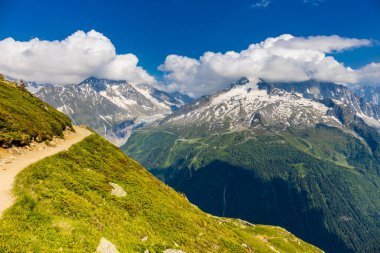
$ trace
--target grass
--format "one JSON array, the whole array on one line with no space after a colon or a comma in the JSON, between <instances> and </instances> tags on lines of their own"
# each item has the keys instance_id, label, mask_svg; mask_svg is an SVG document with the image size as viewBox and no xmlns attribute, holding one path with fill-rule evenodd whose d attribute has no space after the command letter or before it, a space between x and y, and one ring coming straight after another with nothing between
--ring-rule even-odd
<instances>
[{"instance_id":1,"label":"grass","mask_svg":"<svg viewBox=\"0 0 380 253\"><path fill-rule=\"evenodd\" d=\"M184 197L157 179L136 162L128 158L118 149L100 137L94 134L68 150L40 161L30 166L18 175L13 192L17 198L16 203L4 213L0 221L0 252L94 252L102 236L113 242L120 252L143 252L147 249L151 252L161 252L168 248L178 248L186 252L250 252L274 252L272 247L281 252L321 252L320 250L306 243L279 227L259 225L251 225L236 219L220 218L206 214L192 204ZM118 184L128 193L124 198L112 196L110 182ZM147 241L140 240L147 235Z\"/></svg>"},{"instance_id":2,"label":"grass","mask_svg":"<svg viewBox=\"0 0 380 253\"><path fill-rule=\"evenodd\" d=\"M334 136L323 136L324 133L315 138L308 135L309 141L300 137L295 136L291 134L286 134L282 135L284 139L288 144L301 151L318 159L326 160L334 163L339 166L344 167L348 169L354 169L353 165L350 165L346 157L341 150L335 148L335 143L341 144L345 144L343 138L338 140L335 138L329 138L334 137L340 136L338 134ZM309 142L312 141L312 143Z\"/></svg>"},{"instance_id":3,"label":"grass","mask_svg":"<svg viewBox=\"0 0 380 253\"><path fill-rule=\"evenodd\" d=\"M20 146L28 145L33 140L40 142L47 140L51 140L54 136L62 136L64 130L68 127L72 128L71 122L66 116L40 100L24 89L18 87L16 83L0 79L0 146L7 148L13 145Z\"/></svg>"}]
</instances>

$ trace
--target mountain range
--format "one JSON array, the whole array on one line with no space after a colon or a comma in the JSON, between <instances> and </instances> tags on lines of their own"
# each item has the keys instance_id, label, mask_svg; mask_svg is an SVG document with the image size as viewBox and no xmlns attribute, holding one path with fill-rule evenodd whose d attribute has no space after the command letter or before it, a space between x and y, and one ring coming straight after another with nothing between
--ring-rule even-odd
<instances>
[{"instance_id":1,"label":"mountain range","mask_svg":"<svg viewBox=\"0 0 380 253\"><path fill-rule=\"evenodd\" d=\"M378 106L375 94L361 95L340 84L311 81L298 83L271 83L267 82L251 83L243 77L227 89L199 98L151 125L136 131L122 148L126 153L149 169L152 173L177 190L186 194L190 201L198 205L201 209L216 215L241 218L253 222L282 226L304 239L329 252L379 252L380 220L380 163Z\"/></svg>"},{"instance_id":2,"label":"mountain range","mask_svg":"<svg viewBox=\"0 0 380 253\"><path fill-rule=\"evenodd\" d=\"M41 84L30 82L26 82L26 88L38 97L56 108L70 117L75 124L80 124L87 125L112 142L117 145L123 145L128 138L133 130L142 126L145 124L165 116L191 100L191 98L180 93L176 93L170 94L155 88L147 84L140 84L136 85L130 84L125 81L110 80L91 77L77 84L62 86L63 85Z\"/></svg>"},{"instance_id":3,"label":"mountain range","mask_svg":"<svg viewBox=\"0 0 380 253\"><path fill-rule=\"evenodd\" d=\"M107 253L130 252L178 252L280 252L322 252L321 250L301 240L282 228L273 226L257 225L239 219L223 218L207 214L189 202L186 197L159 181L135 161L129 158L118 148L95 133L85 130L90 134L63 151L41 159L22 170L17 176L13 186L13 205L0 214L0 252L88 252ZM27 91L24 87L0 78L0 145L1 186L8 184L7 178L8 170L12 170L12 159L28 163L28 157L35 152L46 152L76 135L73 131L78 130L63 113L59 112ZM3 163L4 156L14 157Z\"/></svg>"},{"instance_id":4,"label":"mountain range","mask_svg":"<svg viewBox=\"0 0 380 253\"><path fill-rule=\"evenodd\" d=\"M284 227L303 239L317 245L327 252L375 252L379 250L376 239L380 234L379 214L380 206L379 193L380 155L379 148L380 134L378 89L367 85L350 88L341 84L315 81L274 83L261 81L252 84L247 78L242 78L225 89L193 100L183 94L169 94L145 84L132 85L125 82L91 77L76 85L62 86L43 84L27 83L27 88L39 97L66 114L76 123L90 125L99 133L119 146L128 141L122 148L125 153L140 162L156 176L177 190L186 194L189 200L214 215L241 218L251 222L276 225Z\"/></svg>"}]
</instances>

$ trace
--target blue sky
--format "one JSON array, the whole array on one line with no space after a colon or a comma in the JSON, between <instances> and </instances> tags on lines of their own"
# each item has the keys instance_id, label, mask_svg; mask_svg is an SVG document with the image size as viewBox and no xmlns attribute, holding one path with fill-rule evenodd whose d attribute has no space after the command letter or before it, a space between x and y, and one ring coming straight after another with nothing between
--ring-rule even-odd
<instances>
[{"instance_id":1,"label":"blue sky","mask_svg":"<svg viewBox=\"0 0 380 253\"><path fill-rule=\"evenodd\" d=\"M354 68L359 68L371 62L380 62L380 48L376 41L380 40L380 0L280 0L208 0L159 0L109 1L91 0L74 1L70 0L62 1L0 0L0 40L10 37L18 41L26 41L36 37L42 40L61 40L79 30L87 31L94 29L110 39L119 54L132 53L138 57L140 66L159 79L163 73L156 68L164 62L166 56L170 54L182 55L198 59L205 51L222 52L233 50L239 52L253 43L258 43L269 37L274 37L284 34L291 34L295 36L334 35L351 38L368 39L375 41L372 46L346 51L334 55L335 59Z\"/></svg>"},{"instance_id":2,"label":"blue sky","mask_svg":"<svg viewBox=\"0 0 380 253\"><path fill-rule=\"evenodd\" d=\"M266 8L253 8L254 4L261 1L237 0L178 0L100 1L96 0L90 1L64 1L0 0L0 39L12 37L18 40L28 40L34 37L51 40L63 39L77 30L87 31L93 29L102 33L112 41L119 53L132 52L138 56L141 64L150 72L155 73L158 65L162 63L168 54L176 54L197 57L209 50L216 52L232 50L239 51L246 48L249 44L262 41L266 38L288 33L298 36L323 35L331 35L335 34L346 37L363 38L380 40L380 0L335 0L313 1L306 3L302 0L272 0ZM356 68L371 61L380 61L380 47L373 47L345 53L336 57Z\"/></svg>"}]
</instances>

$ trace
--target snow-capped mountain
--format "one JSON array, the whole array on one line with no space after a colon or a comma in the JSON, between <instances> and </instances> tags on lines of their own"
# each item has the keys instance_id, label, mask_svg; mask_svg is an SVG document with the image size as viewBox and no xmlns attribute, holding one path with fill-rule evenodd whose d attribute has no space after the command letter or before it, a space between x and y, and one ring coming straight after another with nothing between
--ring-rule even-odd
<instances>
[{"instance_id":1,"label":"snow-capped mountain","mask_svg":"<svg viewBox=\"0 0 380 253\"><path fill-rule=\"evenodd\" d=\"M361 117L363 115L380 121L380 110L378 98L380 94L379 90L374 87L362 86L358 89L351 90L345 85L328 82L308 81L304 82L278 83L272 83L260 82L258 85L260 89L266 89L269 93L274 88L284 90L290 93L302 95L305 98L321 100L326 99L331 99L337 103L346 105Z\"/></svg>"},{"instance_id":2,"label":"snow-capped mountain","mask_svg":"<svg viewBox=\"0 0 380 253\"><path fill-rule=\"evenodd\" d=\"M378 86L370 86L363 85L356 87L354 90L355 94L356 94L364 101L372 105L380 105L380 87Z\"/></svg>"},{"instance_id":3,"label":"snow-capped mountain","mask_svg":"<svg viewBox=\"0 0 380 253\"><path fill-rule=\"evenodd\" d=\"M161 124L180 126L196 125L197 126L207 125L211 132L222 130L245 128L273 127L281 129L290 126L313 126L321 123L337 127L341 127L341 123L335 116L328 113L330 108L322 103L311 99L305 98L301 95L292 93L279 89L272 89L270 92L265 89L258 89L257 85L248 83L248 79L241 79L239 82L232 84L229 89L203 97L184 107L164 119Z\"/></svg>"},{"instance_id":4,"label":"snow-capped mountain","mask_svg":"<svg viewBox=\"0 0 380 253\"><path fill-rule=\"evenodd\" d=\"M49 87L53 86L52 84L48 83L43 83L29 82L25 82L25 87L26 85L27 90L33 94L37 93L40 90L45 87Z\"/></svg>"},{"instance_id":5,"label":"snow-capped mountain","mask_svg":"<svg viewBox=\"0 0 380 253\"><path fill-rule=\"evenodd\" d=\"M41 88L49 86L53 86L52 84L48 83L39 83L32 81L24 81L25 85L25 86L29 92L31 92L33 94L37 93ZM18 83L22 80L15 78L14 78L10 76L5 76L6 80L12 81Z\"/></svg>"},{"instance_id":6,"label":"snow-capped mountain","mask_svg":"<svg viewBox=\"0 0 380 253\"><path fill-rule=\"evenodd\" d=\"M146 84L133 85L123 81L102 79L91 77L78 84L65 86L49 85L37 86L39 85L28 85L27 88L35 92L35 95L42 99L67 115L77 124L84 124L88 125L109 140L117 145L122 145L129 137L133 129L163 117L186 103L190 98L184 95L179 96L178 94L172 95Z\"/></svg>"},{"instance_id":7,"label":"snow-capped mountain","mask_svg":"<svg viewBox=\"0 0 380 253\"><path fill-rule=\"evenodd\" d=\"M179 128L199 127L212 133L223 131L232 131L250 128L255 129L275 129L280 130L289 127L310 127L322 124L349 130L357 125L380 129L380 124L377 107L364 103L362 99L349 90L346 86L332 83L322 83L313 81L298 83L281 83L271 84L263 82L252 84L246 78L242 78L238 82L231 84L230 88L207 96L202 97L183 107L160 121L160 125Z\"/></svg>"},{"instance_id":8,"label":"snow-capped mountain","mask_svg":"<svg viewBox=\"0 0 380 253\"><path fill-rule=\"evenodd\" d=\"M360 99L343 85L319 83L315 82L305 83L272 84L266 83L250 83L244 78L224 90L195 100L157 123L134 132L128 141L122 148L128 155L142 164L163 181L175 189L186 194L192 202L204 210L217 214L284 226L288 229L303 234L303 239L312 241L316 238L330 238L325 247L330 252L341 252L346 251L334 248L338 237L344 235L341 240L352 249L345 252L355 252L355 238L368 238L359 234L364 220L368 220L365 231L371 231L378 219L367 216L368 208L376 197L367 198L378 190L372 180L379 175L380 140L379 121L365 114L361 106ZM352 192L358 194L357 188L368 189L374 185L373 189L360 191L361 198L352 198ZM327 228L338 228L334 234ZM345 217L350 217L350 222L342 218L342 212ZM379 252L373 249L368 252ZM327 245L332 241L335 245ZM378 210L374 205L372 210ZM368 199L368 203L362 202Z\"/></svg>"},{"instance_id":9,"label":"snow-capped mountain","mask_svg":"<svg viewBox=\"0 0 380 253\"><path fill-rule=\"evenodd\" d=\"M363 111L368 115L373 115L373 117L379 120L380 118L380 87L376 86L377 87L371 86L364 86L362 85L354 89L355 94L359 97L363 108Z\"/></svg>"}]
</instances>

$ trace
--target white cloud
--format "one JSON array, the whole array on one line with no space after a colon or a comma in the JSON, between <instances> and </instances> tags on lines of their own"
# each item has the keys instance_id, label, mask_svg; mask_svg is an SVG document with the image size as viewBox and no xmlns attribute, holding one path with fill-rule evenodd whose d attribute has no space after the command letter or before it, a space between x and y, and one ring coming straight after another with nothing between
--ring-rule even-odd
<instances>
[{"instance_id":1,"label":"white cloud","mask_svg":"<svg viewBox=\"0 0 380 253\"><path fill-rule=\"evenodd\" d=\"M268 7L271 2L270 0L261 0L259 1L258 1L250 6L253 8L264 8Z\"/></svg>"},{"instance_id":2,"label":"white cloud","mask_svg":"<svg viewBox=\"0 0 380 253\"><path fill-rule=\"evenodd\" d=\"M148 82L171 91L179 91L196 96L206 94L223 88L228 84L244 76L254 80L261 79L269 81L303 81L313 79L324 81L330 81L349 84L363 82L370 84L379 84L380 76L380 63L372 63L362 68L354 70L337 61L332 54L337 52L370 45L372 41L360 39L345 38L333 36L295 37L287 34L273 38L269 38L262 42L250 45L247 49L237 52L231 51L224 53L205 52L199 59L176 55L169 55L159 69L164 72L167 85L157 84L155 79L138 65L138 59L133 53L118 55L112 42L102 34L92 30L88 32L78 31L61 41L47 41L36 39L24 42L16 41L10 37L0 41L0 73L16 78L30 81L55 83L60 84L77 83L90 76L94 76L112 79L122 79L134 83Z\"/></svg>"},{"instance_id":3,"label":"white cloud","mask_svg":"<svg viewBox=\"0 0 380 253\"><path fill-rule=\"evenodd\" d=\"M112 79L122 79L133 83L148 82L150 83L156 81L142 68L137 66L138 58L132 54L117 55L115 48L111 41L101 33L92 30L86 33L82 31L78 31L61 41L47 41L36 38L25 42L16 41L12 38L8 38L0 41L0 73L16 78L39 82L48 82L61 84L76 83L90 76L94 76Z\"/></svg>"},{"instance_id":4,"label":"white cloud","mask_svg":"<svg viewBox=\"0 0 380 253\"><path fill-rule=\"evenodd\" d=\"M310 4L314 6L318 6L323 2L325 1L323 0L303 0L303 3L306 4Z\"/></svg>"},{"instance_id":5,"label":"white cloud","mask_svg":"<svg viewBox=\"0 0 380 253\"><path fill-rule=\"evenodd\" d=\"M335 35L329 36L311 36L306 38L304 37L295 37L291 35L286 34L275 38L270 38L259 44L265 47L279 47L287 49L310 49L321 52L327 53L331 53L335 51L341 51L358 47L367 46L371 44L370 40L363 39L347 38L343 38L339 36Z\"/></svg>"},{"instance_id":6,"label":"white cloud","mask_svg":"<svg viewBox=\"0 0 380 253\"><path fill-rule=\"evenodd\" d=\"M357 71L359 76L360 76L360 81L368 84L379 85L380 83L380 63L370 63Z\"/></svg>"},{"instance_id":7,"label":"white cloud","mask_svg":"<svg viewBox=\"0 0 380 253\"><path fill-rule=\"evenodd\" d=\"M231 51L223 53L206 52L198 59L175 55L169 55L159 69L166 72L165 78L169 83L169 89L178 90L196 96L206 94L224 88L226 84L234 81L243 76L253 80L261 79L269 81L304 81L312 79L323 81L329 81L343 83L356 83L365 79L369 80L378 75L378 65L370 66L357 70L347 67L333 58L329 53L339 52L345 50L370 45L371 41L363 39L354 39L335 36L296 37L286 34L273 38L269 38L260 43L250 45L247 49L240 52Z\"/></svg>"}]
</instances>

